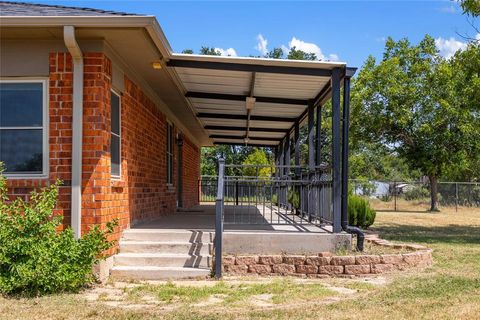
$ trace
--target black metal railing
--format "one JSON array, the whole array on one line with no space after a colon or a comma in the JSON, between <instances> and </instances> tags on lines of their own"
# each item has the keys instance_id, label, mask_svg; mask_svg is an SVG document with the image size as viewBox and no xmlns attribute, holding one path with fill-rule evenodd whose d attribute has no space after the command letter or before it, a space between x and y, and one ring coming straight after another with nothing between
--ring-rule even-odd
<instances>
[{"instance_id":1,"label":"black metal railing","mask_svg":"<svg viewBox=\"0 0 480 320\"><path fill-rule=\"evenodd\" d=\"M332 183L331 176L325 168L311 170L297 166L283 166L274 168L278 170L292 171L282 176L273 174L269 176L223 176L223 196L224 204L229 208L225 223L242 224L286 224L294 222L319 224L329 224L333 223L332 200ZM208 202L217 201L219 179L215 176L202 177L200 184L200 202ZM288 215L293 215L291 219L280 219ZM225 165L226 167L241 167L238 165ZM256 166L254 167L271 168L267 166Z\"/></svg>"},{"instance_id":2,"label":"black metal railing","mask_svg":"<svg viewBox=\"0 0 480 320\"><path fill-rule=\"evenodd\" d=\"M291 226L296 230L306 230L310 225L321 228L328 232L332 232L333 217L332 184L331 169L327 167L310 168L301 166L236 165L226 164L220 159L218 177L209 176L203 178L200 182L201 201L211 201L215 192L216 214L215 261L221 261L221 255L222 237L224 225L241 225L251 228L268 226L287 225ZM227 168L234 169L228 172L244 172L244 175L229 176L225 174ZM221 278L221 268L220 263L215 263L216 276Z\"/></svg>"}]
</instances>

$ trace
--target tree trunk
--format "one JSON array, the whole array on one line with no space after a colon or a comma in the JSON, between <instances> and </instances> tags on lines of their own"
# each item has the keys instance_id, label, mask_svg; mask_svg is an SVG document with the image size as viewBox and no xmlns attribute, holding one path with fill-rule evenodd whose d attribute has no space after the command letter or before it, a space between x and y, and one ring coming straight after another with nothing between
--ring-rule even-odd
<instances>
[{"instance_id":1,"label":"tree trunk","mask_svg":"<svg viewBox=\"0 0 480 320\"><path fill-rule=\"evenodd\" d=\"M438 184L437 177L435 176L429 176L430 185L431 201L430 211L439 211L438 206L437 208L438 196Z\"/></svg>"}]
</instances>

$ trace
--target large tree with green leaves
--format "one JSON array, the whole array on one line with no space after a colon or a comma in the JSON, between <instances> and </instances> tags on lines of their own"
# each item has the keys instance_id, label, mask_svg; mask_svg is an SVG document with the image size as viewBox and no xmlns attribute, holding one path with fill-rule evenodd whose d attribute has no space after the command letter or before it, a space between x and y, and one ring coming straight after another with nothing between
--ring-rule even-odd
<instances>
[{"instance_id":1,"label":"large tree with green leaves","mask_svg":"<svg viewBox=\"0 0 480 320\"><path fill-rule=\"evenodd\" d=\"M368 141L385 146L403 158L412 170L418 170L428 177L431 185L431 211L437 210L437 180L450 166L464 166L479 150L479 108L471 101L473 93L469 93L469 97L460 97L459 90L466 85L466 79L462 79L455 75L458 69L456 57L450 61L443 59L437 51L433 38L427 36L417 45L413 45L406 39L395 41L389 37L386 43L383 58L378 63L374 57L369 57L358 75L352 95L352 135L357 135Z\"/></svg>"},{"instance_id":2,"label":"large tree with green leaves","mask_svg":"<svg viewBox=\"0 0 480 320\"><path fill-rule=\"evenodd\" d=\"M465 13L472 16L476 16L476 17L480 16L480 0L461 0L460 3L461 6Z\"/></svg>"}]
</instances>

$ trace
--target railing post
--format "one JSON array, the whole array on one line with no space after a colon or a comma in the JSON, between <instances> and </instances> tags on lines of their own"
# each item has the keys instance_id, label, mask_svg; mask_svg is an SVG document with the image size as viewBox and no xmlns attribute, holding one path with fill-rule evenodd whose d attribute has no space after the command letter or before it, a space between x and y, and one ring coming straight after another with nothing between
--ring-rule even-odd
<instances>
[{"instance_id":1,"label":"railing post","mask_svg":"<svg viewBox=\"0 0 480 320\"><path fill-rule=\"evenodd\" d=\"M239 182L238 181L238 177L235 182L235 202L238 207L239 203L239 187L238 189L239 185L238 187Z\"/></svg>"},{"instance_id":2,"label":"railing post","mask_svg":"<svg viewBox=\"0 0 480 320\"><path fill-rule=\"evenodd\" d=\"M224 205L224 177L225 161L222 157L219 161L218 187L217 193L216 204L216 211L215 234L215 278L220 279L222 276L222 245L223 227Z\"/></svg>"}]
</instances>

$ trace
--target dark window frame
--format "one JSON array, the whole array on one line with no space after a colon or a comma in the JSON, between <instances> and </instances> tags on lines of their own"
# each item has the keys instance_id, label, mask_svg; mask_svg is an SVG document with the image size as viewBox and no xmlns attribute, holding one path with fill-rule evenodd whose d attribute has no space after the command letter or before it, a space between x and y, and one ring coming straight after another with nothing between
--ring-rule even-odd
<instances>
[{"instance_id":1,"label":"dark window frame","mask_svg":"<svg viewBox=\"0 0 480 320\"><path fill-rule=\"evenodd\" d=\"M42 126L0 126L0 130L16 130L20 131L33 130L42 130L42 168L41 172L4 172L4 176L10 179L43 179L48 178L49 174L49 118L48 79L46 78L37 78L28 77L24 78L8 79L9 78L0 79L0 83L18 84L33 83L40 83L42 86Z\"/></svg>"},{"instance_id":2,"label":"dark window frame","mask_svg":"<svg viewBox=\"0 0 480 320\"><path fill-rule=\"evenodd\" d=\"M111 90L111 104L110 123L111 127L110 130L110 145L111 169L110 167L111 178L117 180L121 179L122 173L122 139L121 135L122 127L121 114L122 109L121 94L117 93L115 90ZM113 159L112 154L113 140L113 136L118 137L118 174L113 172ZM118 97L118 133L113 132L113 107L112 109L113 102L112 98L114 95Z\"/></svg>"},{"instance_id":3,"label":"dark window frame","mask_svg":"<svg viewBox=\"0 0 480 320\"><path fill-rule=\"evenodd\" d=\"M174 127L172 123L168 122L167 123L167 133L166 137L167 141L166 146L166 154L167 166L166 179L167 185L173 185L174 177Z\"/></svg>"}]
</instances>

